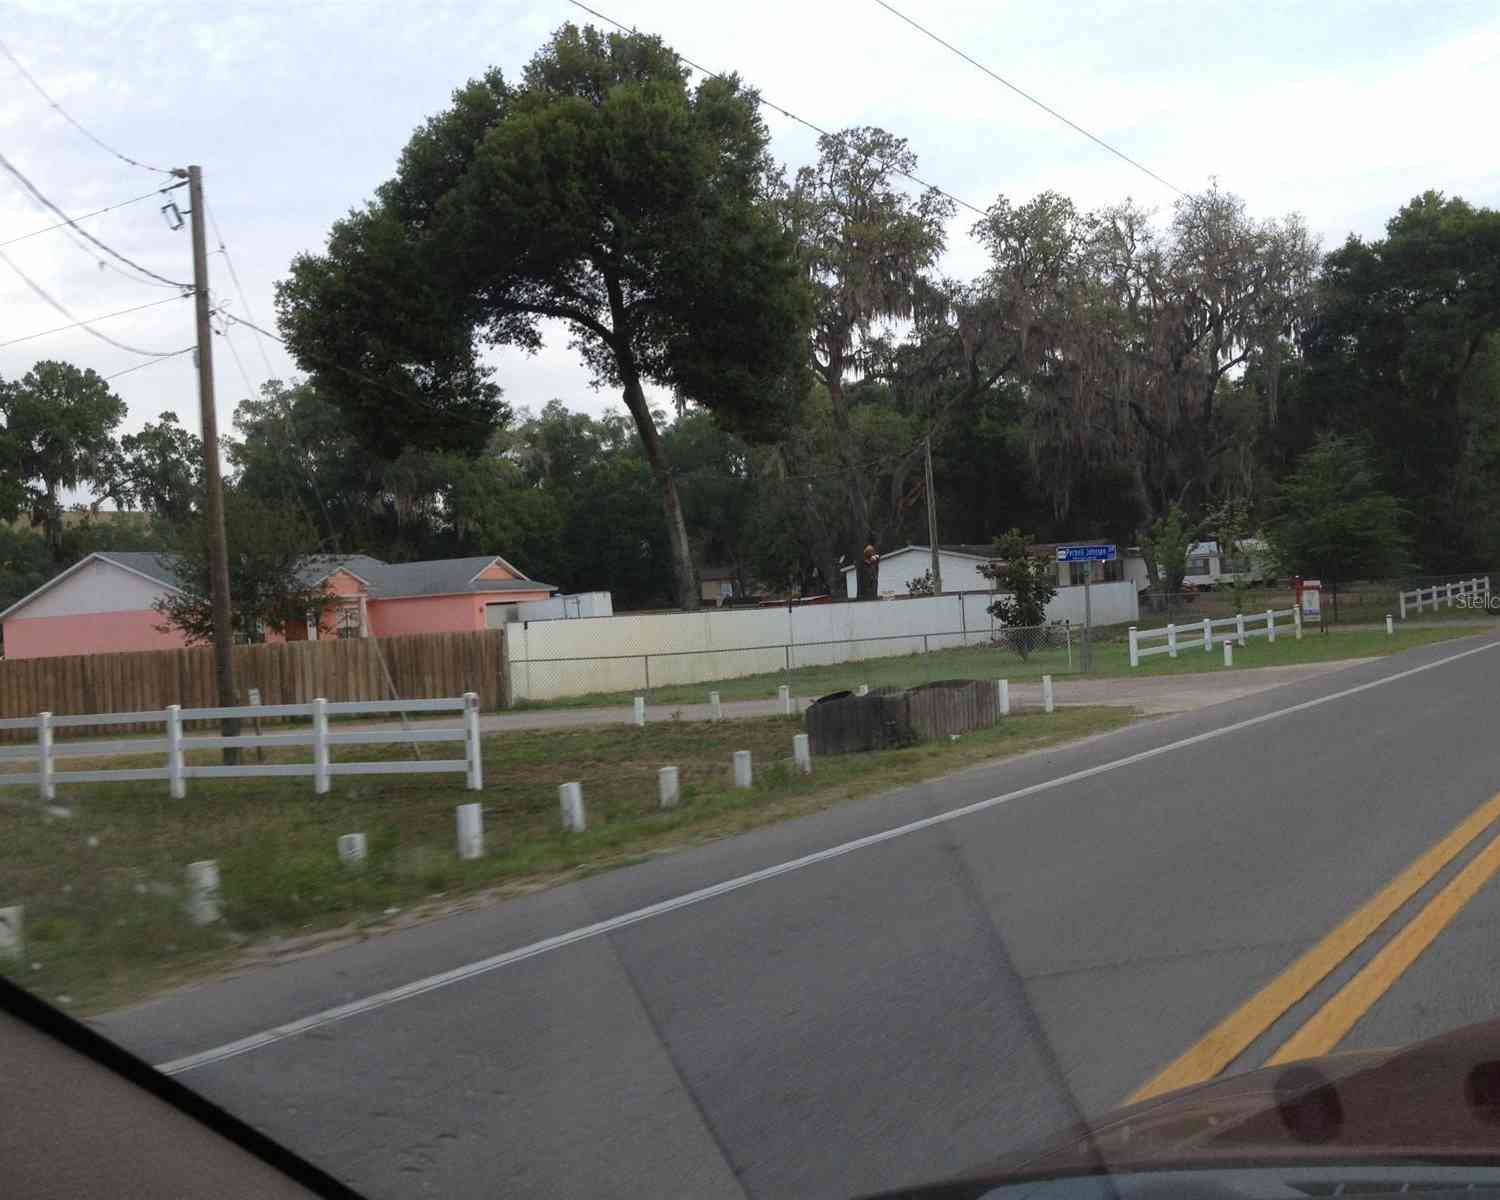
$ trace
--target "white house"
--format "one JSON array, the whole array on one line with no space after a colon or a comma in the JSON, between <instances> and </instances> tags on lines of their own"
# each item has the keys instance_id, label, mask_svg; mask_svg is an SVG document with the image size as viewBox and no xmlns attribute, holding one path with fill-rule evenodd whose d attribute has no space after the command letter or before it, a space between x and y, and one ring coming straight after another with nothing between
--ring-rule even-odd
<instances>
[{"instance_id":1,"label":"white house","mask_svg":"<svg viewBox=\"0 0 1500 1200\"><path fill-rule=\"evenodd\" d=\"M912 544L883 554L879 560L877 593L882 596L903 596L911 594L910 583L920 578L931 569L931 551L929 546ZM992 582L980 574L979 568L992 560L985 547L939 547L940 567L944 592L982 591L993 590ZM850 565L843 568L847 596L852 599L857 597L858 582L854 567Z\"/></svg>"},{"instance_id":2,"label":"white house","mask_svg":"<svg viewBox=\"0 0 1500 1200\"><path fill-rule=\"evenodd\" d=\"M1190 546L1187 557L1187 569L1183 582L1192 587L1210 589L1238 578L1245 582L1261 582L1269 575L1269 545L1261 538L1247 538L1240 541L1241 554L1237 556L1221 552L1218 541L1202 541Z\"/></svg>"},{"instance_id":3,"label":"white house","mask_svg":"<svg viewBox=\"0 0 1500 1200\"><path fill-rule=\"evenodd\" d=\"M943 592L994 591L994 584L979 571L981 567L993 560L991 548L982 544L939 547ZM932 566L929 546L912 544L886 553L880 558L877 591L880 596L910 596L910 582L921 578ZM1096 565L1094 583L1132 581L1139 589L1147 586L1147 567L1138 547L1120 547L1117 560ZM1080 586L1086 580L1082 564L1057 564L1058 587ZM1032 554L1054 560L1058 546L1072 543L1031 544L1028 549ZM857 596L857 580L853 566L845 566L843 570L847 596L852 599Z\"/></svg>"}]
</instances>

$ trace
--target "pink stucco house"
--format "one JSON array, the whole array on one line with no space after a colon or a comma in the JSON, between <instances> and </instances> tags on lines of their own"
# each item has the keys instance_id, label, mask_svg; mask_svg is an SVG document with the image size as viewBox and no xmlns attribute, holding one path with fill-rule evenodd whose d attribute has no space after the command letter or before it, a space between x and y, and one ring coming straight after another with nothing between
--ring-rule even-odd
<instances>
[{"instance_id":1,"label":"pink stucco house","mask_svg":"<svg viewBox=\"0 0 1500 1200\"><path fill-rule=\"evenodd\" d=\"M492 556L387 564L368 555L311 559L305 570L309 582L324 582L337 601L287 630L288 640L481 630L503 624L509 605L549 598L557 588L529 578L502 557ZM186 644L180 632L159 630L163 618L152 608L157 599L178 587L170 557L146 552L94 552L0 614L6 659L176 648Z\"/></svg>"}]
</instances>

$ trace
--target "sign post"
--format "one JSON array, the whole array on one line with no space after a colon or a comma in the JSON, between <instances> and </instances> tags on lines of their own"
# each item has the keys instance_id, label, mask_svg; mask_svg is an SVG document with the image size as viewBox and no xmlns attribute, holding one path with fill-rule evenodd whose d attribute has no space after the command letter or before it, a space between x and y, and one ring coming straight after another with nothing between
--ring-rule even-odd
<instances>
[{"instance_id":1,"label":"sign post","mask_svg":"<svg viewBox=\"0 0 1500 1200\"><path fill-rule=\"evenodd\" d=\"M1114 544L1091 544L1085 545L1059 546L1056 553L1058 563L1082 562L1085 568L1084 590L1085 594L1085 608L1083 634L1081 650L1081 669L1085 674L1092 670L1091 633L1091 586L1094 562L1116 560L1118 550Z\"/></svg>"},{"instance_id":2,"label":"sign post","mask_svg":"<svg viewBox=\"0 0 1500 1200\"><path fill-rule=\"evenodd\" d=\"M1326 629L1323 625L1321 610L1321 581L1316 579L1303 579L1301 583L1301 597L1300 606L1304 621L1317 620L1321 632L1326 633Z\"/></svg>"}]
</instances>

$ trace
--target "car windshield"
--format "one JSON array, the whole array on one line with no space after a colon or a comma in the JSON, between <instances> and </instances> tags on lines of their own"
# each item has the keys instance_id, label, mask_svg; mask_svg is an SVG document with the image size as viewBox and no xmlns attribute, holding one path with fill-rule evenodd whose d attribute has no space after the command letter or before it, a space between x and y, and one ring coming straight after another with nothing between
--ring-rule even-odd
<instances>
[{"instance_id":1,"label":"car windshield","mask_svg":"<svg viewBox=\"0 0 1500 1200\"><path fill-rule=\"evenodd\" d=\"M1495 1188L1500 1159L1499 760L1490 743L1500 627L1500 182L1484 132L1500 107L1500 22L1490 5L984 6L853 0L820 6L505 4L61 3L15 7L0 54L0 975L365 1196L581 1196L1271 1195ZM131 1119L56 1104L51 1070L18 1071L0 1162L24 1193L87 1194L100 1163L139 1183L163 1155L103 1134Z\"/></svg>"}]
</instances>

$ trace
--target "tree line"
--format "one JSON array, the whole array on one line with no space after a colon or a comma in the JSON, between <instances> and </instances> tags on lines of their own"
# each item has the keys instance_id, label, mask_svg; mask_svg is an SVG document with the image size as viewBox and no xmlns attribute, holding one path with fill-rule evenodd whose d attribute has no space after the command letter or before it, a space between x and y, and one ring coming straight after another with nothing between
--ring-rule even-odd
<instances>
[{"instance_id":1,"label":"tree line","mask_svg":"<svg viewBox=\"0 0 1500 1200\"><path fill-rule=\"evenodd\" d=\"M935 504L944 543L989 544L1002 531L1143 545L1163 586L1182 575L1174 546L1190 538L1273 533L1290 569L1339 575L1485 567L1500 549L1500 213L1431 191L1399 208L1379 239L1352 237L1325 255L1296 214L1262 219L1216 183L1158 213L1130 201L1090 211L1051 191L1021 203L1001 195L971 227L987 261L974 279L947 279L939 269L955 207L940 191L910 187L917 157L899 136L864 126L820 137L816 162L789 175L771 156L756 94L735 77L695 78L659 39L564 25L513 82L496 70L468 83L412 136L388 182L333 229L322 252L298 256L277 292L279 327L304 373L240 404L230 456L234 491L320 547L396 559L497 551L566 590L611 589L620 607L699 604L698 567L721 564L775 594L842 590L843 567L854 565L860 596L875 592L862 552L926 540L927 504ZM43 364L1 393L0 503L32 514L54 559L70 553L56 508L62 490L88 486L184 524L194 513L194 438L166 417L116 445L90 431L112 410L95 395L62 460L42 471L34 430L65 365ZM552 402L539 412L512 411L486 358L493 348L535 351L547 320L565 323L577 354L625 411L594 419ZM936 488L926 496L922 460L930 444ZM669 412L648 403L646 384L667 390Z\"/></svg>"}]
</instances>

